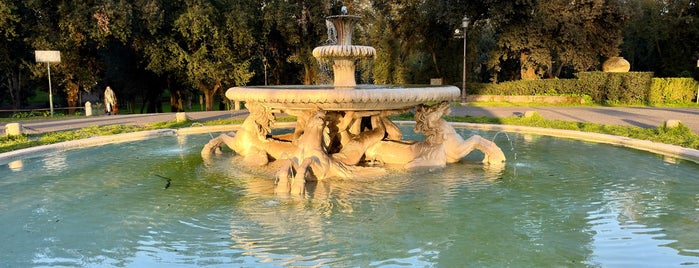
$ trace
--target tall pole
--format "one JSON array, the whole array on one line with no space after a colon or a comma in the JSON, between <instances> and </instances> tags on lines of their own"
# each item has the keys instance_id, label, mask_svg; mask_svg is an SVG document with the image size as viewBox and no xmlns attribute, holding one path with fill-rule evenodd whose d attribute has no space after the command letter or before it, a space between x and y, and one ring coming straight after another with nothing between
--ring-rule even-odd
<instances>
[{"instance_id":1,"label":"tall pole","mask_svg":"<svg viewBox=\"0 0 699 268\"><path fill-rule=\"evenodd\" d=\"M467 49L466 42L466 34L465 29L467 28L464 28L463 37L464 42L463 43L463 59L462 80L462 86L461 99L461 103L464 104L466 103L466 47Z\"/></svg>"},{"instance_id":2,"label":"tall pole","mask_svg":"<svg viewBox=\"0 0 699 268\"><path fill-rule=\"evenodd\" d=\"M463 36L463 41L464 45L463 46L463 59L462 80L461 99L460 101L462 105L466 104L466 80L467 76L466 73L467 67L466 63L467 41L467 28L470 21L468 17L464 16L462 20Z\"/></svg>"},{"instance_id":3,"label":"tall pole","mask_svg":"<svg viewBox=\"0 0 699 268\"><path fill-rule=\"evenodd\" d=\"M60 55L60 51L40 50L35 51L35 56L36 62L46 62L47 64L48 75L49 91L49 98L50 112L52 118L54 114L54 109L52 91L51 83L50 64L52 62L61 62Z\"/></svg>"},{"instance_id":4,"label":"tall pole","mask_svg":"<svg viewBox=\"0 0 699 268\"><path fill-rule=\"evenodd\" d=\"M48 77L49 91L50 110L50 114L52 118L54 115L54 110L52 92L51 81L50 66L50 62L47 62Z\"/></svg>"}]
</instances>

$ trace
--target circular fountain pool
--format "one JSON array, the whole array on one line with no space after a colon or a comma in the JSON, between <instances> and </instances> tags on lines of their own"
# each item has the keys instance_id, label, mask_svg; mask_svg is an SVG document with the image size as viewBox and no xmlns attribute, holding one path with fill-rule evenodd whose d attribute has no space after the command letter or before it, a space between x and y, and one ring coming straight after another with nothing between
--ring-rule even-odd
<instances>
[{"instance_id":1,"label":"circular fountain pool","mask_svg":"<svg viewBox=\"0 0 699 268\"><path fill-rule=\"evenodd\" d=\"M356 182L332 181L310 185L306 198L275 196L272 180L267 176L256 176L257 172L231 167L230 157L219 157L204 163L200 155L201 146L211 138L208 134L158 138L55 152L0 165L0 254L3 264L9 267L45 266L120 267L281 266L444 266L588 266L623 267L699 265L699 165L687 161L669 162L654 154L612 146L532 135L499 133L495 142L507 153L508 161L503 170L492 170L468 161L450 165L443 169L396 173L380 180ZM497 135L493 132L477 132L488 139ZM466 137L475 133L471 130L457 129ZM479 155L467 156L477 161Z\"/></svg>"}]
</instances>

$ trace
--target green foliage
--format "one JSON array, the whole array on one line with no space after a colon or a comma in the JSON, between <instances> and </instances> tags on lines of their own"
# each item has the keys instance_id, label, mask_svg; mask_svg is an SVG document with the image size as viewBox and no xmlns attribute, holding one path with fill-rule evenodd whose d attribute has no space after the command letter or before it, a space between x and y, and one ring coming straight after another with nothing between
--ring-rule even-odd
<instances>
[{"instance_id":1,"label":"green foliage","mask_svg":"<svg viewBox=\"0 0 699 268\"><path fill-rule=\"evenodd\" d=\"M648 95L648 104L681 104L690 103L695 98L698 85L697 81L691 78L653 78Z\"/></svg>"},{"instance_id":2,"label":"green foliage","mask_svg":"<svg viewBox=\"0 0 699 268\"><path fill-rule=\"evenodd\" d=\"M471 83L467 89L469 94L482 95L507 95L511 96L532 95L577 96L589 96L594 103L605 104L639 105L646 104L656 105L661 104L689 104L696 96L698 82L691 78L653 78L652 73L646 72L613 73L597 72L582 72L577 74L578 79L554 79L510 81L499 83Z\"/></svg>"},{"instance_id":3,"label":"green foliage","mask_svg":"<svg viewBox=\"0 0 699 268\"><path fill-rule=\"evenodd\" d=\"M38 141L32 140L26 135L16 135L12 136L6 136L0 137L0 153L5 152L36 146L41 145Z\"/></svg>"},{"instance_id":4,"label":"green foliage","mask_svg":"<svg viewBox=\"0 0 699 268\"><path fill-rule=\"evenodd\" d=\"M577 81L573 79L545 79L541 80L527 80L511 81L494 84L495 83L481 83L469 85L468 92L470 94L483 95L572 95L577 93Z\"/></svg>"},{"instance_id":5,"label":"green foliage","mask_svg":"<svg viewBox=\"0 0 699 268\"><path fill-rule=\"evenodd\" d=\"M673 77L684 76L690 70L697 79L696 59L699 55L697 49L699 45L699 29L697 7L696 1L688 0L661 1L657 0L637 0L635 1L625 1L626 12L630 14L630 20L623 33L622 55L631 63L634 70L654 71L657 77Z\"/></svg>"},{"instance_id":6,"label":"green foliage","mask_svg":"<svg viewBox=\"0 0 699 268\"><path fill-rule=\"evenodd\" d=\"M590 95L594 101L604 104L646 104L648 93L650 87L653 74L648 72L608 73L610 72L582 72L577 74L578 78L578 91L584 94Z\"/></svg>"}]
</instances>

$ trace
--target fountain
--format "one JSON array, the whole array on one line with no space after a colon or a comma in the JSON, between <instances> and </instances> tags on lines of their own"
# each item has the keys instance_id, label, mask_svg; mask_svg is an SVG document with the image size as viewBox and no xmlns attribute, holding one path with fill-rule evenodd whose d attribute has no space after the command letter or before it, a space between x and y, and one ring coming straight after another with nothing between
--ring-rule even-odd
<instances>
[{"instance_id":1,"label":"fountain","mask_svg":"<svg viewBox=\"0 0 699 268\"><path fill-rule=\"evenodd\" d=\"M357 85L355 79L355 62L360 59L375 56L374 47L352 45L353 26L361 17L343 14L327 17L329 28L329 38L334 44L318 47L313 50L313 55L320 60L332 62L334 77L333 85L321 86L233 87L225 93L230 100L245 101L250 113L239 131L233 134L223 134L209 141L201 151L202 157L209 158L225 144L243 158L245 163L253 165L267 165L273 162L281 162L276 189L278 193L304 194L306 180L323 180L329 178L349 179L381 176L387 173L387 168L410 169L441 167L456 162L474 150L478 150L484 153L483 163L500 166L506 160L502 150L492 142L477 135L464 140L454 129L440 117L450 113L448 101L458 99L461 90L453 86L404 87L375 85ZM415 130L426 136L424 141L404 140L402 132L388 117L392 115L404 113L415 108ZM269 135L277 113L285 113L298 117L293 132L278 135ZM423 104L428 102L437 103L431 106Z\"/></svg>"},{"instance_id":2,"label":"fountain","mask_svg":"<svg viewBox=\"0 0 699 268\"><path fill-rule=\"evenodd\" d=\"M617 146L549 137L551 129L533 133L519 128L506 135L463 124L446 125L440 117L449 111L446 103L430 106L415 104L365 109L348 107L332 109L329 104L318 104L326 108L289 108L270 100L270 105L250 101L251 113L234 137L225 135L210 141L212 128L199 127L146 134L150 139L136 139L131 136L107 137L107 144L85 139L79 147L64 145L17 156L0 155L0 266L14 267L298 267L441 266L536 267L569 266L670 267L699 266L699 186L696 182L697 163ZM392 170L390 178L359 184L352 180L319 180L305 185L307 197L280 198L270 186L273 180L260 172L284 165L295 171L317 159L325 159L336 167L311 170L314 176L359 176L348 171L356 168L369 175L385 173L385 166L397 165L403 168L434 167L461 157L445 153L480 135L494 137L505 148L517 147L516 152L507 150L509 161L501 170L467 160L436 169ZM274 113L283 111L301 115L294 132L283 134L271 129ZM415 129L391 124L385 115L415 106ZM225 143L238 153L233 158L213 157L212 152ZM304 190L301 183L278 185L276 192ZM289 154L312 149L318 150L312 158L297 157L293 162ZM418 160L411 153L421 148L438 157ZM360 144L358 165L346 165L359 154L344 148ZM257 161L269 163L252 172L246 166ZM345 142L339 129L357 135ZM424 142L408 142L419 138L415 131L425 135ZM332 89L339 92L363 91L359 89ZM209 141L203 159L201 145ZM361 142L383 136L377 143ZM480 159L476 153L465 158ZM286 173L288 179L301 180Z\"/></svg>"}]
</instances>

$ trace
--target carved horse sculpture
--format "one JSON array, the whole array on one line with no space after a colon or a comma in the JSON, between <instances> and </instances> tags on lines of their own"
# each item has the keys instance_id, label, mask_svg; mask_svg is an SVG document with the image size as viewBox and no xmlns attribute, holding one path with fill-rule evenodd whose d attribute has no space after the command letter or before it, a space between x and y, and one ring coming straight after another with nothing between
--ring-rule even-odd
<instances>
[{"instance_id":1,"label":"carved horse sculpture","mask_svg":"<svg viewBox=\"0 0 699 268\"><path fill-rule=\"evenodd\" d=\"M224 144L243 157L243 161L247 164L256 165L265 165L271 160L282 158L284 155L294 151L297 147L291 142L267 137L271 130L271 127L274 122L274 116L269 109L249 102L248 107L250 114L241 125L241 129L234 133L222 134L208 142L204 147L201 152L202 157L206 158L215 153L220 153L220 147Z\"/></svg>"},{"instance_id":2,"label":"carved horse sculpture","mask_svg":"<svg viewBox=\"0 0 699 268\"><path fill-rule=\"evenodd\" d=\"M491 141L476 135L464 140L441 116L451 113L448 102L443 102L432 106L421 105L417 108L415 116L416 123L415 131L423 133L427 139L419 142L409 141L381 141L368 148L365 154L367 159L381 162L385 164L400 165L408 169L422 167L444 167L448 163L458 162L462 158L474 150L480 150L485 156L482 162L490 164L501 164L506 159L501 149Z\"/></svg>"},{"instance_id":3,"label":"carved horse sculpture","mask_svg":"<svg viewBox=\"0 0 699 268\"><path fill-rule=\"evenodd\" d=\"M280 193L290 192L293 194L304 194L306 179L322 180L331 177L345 179L357 177L373 177L382 175L386 172L384 169L371 167L363 167L348 165L342 162L328 153L324 143L324 131L327 130L326 125L326 111L317 111L314 115L307 120L303 133L296 143L297 149L288 156L288 161L280 170L277 174L278 180L275 192Z\"/></svg>"}]
</instances>

